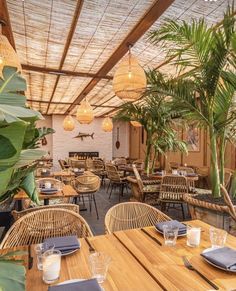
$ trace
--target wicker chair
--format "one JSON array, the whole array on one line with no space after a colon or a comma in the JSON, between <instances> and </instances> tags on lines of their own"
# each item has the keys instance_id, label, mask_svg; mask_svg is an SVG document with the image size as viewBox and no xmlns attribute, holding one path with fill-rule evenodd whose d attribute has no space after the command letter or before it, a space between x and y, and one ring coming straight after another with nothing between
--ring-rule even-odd
<instances>
[{"instance_id":1,"label":"wicker chair","mask_svg":"<svg viewBox=\"0 0 236 291\"><path fill-rule=\"evenodd\" d=\"M106 179L107 174L105 170L105 168L104 161L99 159L95 159L94 161L93 159L93 169L92 171L93 173L101 178L101 183L103 186L104 182L105 177Z\"/></svg>"},{"instance_id":2,"label":"wicker chair","mask_svg":"<svg viewBox=\"0 0 236 291\"><path fill-rule=\"evenodd\" d=\"M64 209L59 209L51 208L42 210L34 211L22 217L15 222L9 230L3 240L0 246L1 249L34 244L41 243L47 238L61 236L71 235L75 235L80 238L89 236L93 236L89 226L83 217L73 211L68 210Z\"/></svg>"},{"instance_id":3,"label":"wicker chair","mask_svg":"<svg viewBox=\"0 0 236 291\"><path fill-rule=\"evenodd\" d=\"M113 161L114 165L118 166L122 165L126 165L127 163L127 162L126 158L122 157L118 157L120 158L115 158Z\"/></svg>"},{"instance_id":4,"label":"wicker chair","mask_svg":"<svg viewBox=\"0 0 236 291\"><path fill-rule=\"evenodd\" d=\"M160 189L160 194L159 196L161 205L161 209L164 210L167 203L168 205L172 204L174 205L176 204L180 204L182 210L183 218L185 218L184 207L183 208L184 200L184 195L188 193L188 186L187 179L183 176L165 175L167 176L163 176Z\"/></svg>"},{"instance_id":5,"label":"wicker chair","mask_svg":"<svg viewBox=\"0 0 236 291\"><path fill-rule=\"evenodd\" d=\"M107 233L111 233L117 231L129 229L140 228L144 227L151 226L159 222L164 221L170 220L170 218L159 210L147 204L138 202L127 202L123 203L120 203L110 208L106 214L105 219L105 228Z\"/></svg>"},{"instance_id":6,"label":"wicker chair","mask_svg":"<svg viewBox=\"0 0 236 291\"><path fill-rule=\"evenodd\" d=\"M78 176L74 181L74 187L81 198L82 198L84 204L84 198L88 198L89 205L90 211L91 213L92 207L92 202L93 200L94 204L97 216L97 219L99 219L98 211L96 201L95 194L100 188L101 184L101 180L98 176L91 174L93 175L84 174L86 175Z\"/></svg>"},{"instance_id":7,"label":"wicker chair","mask_svg":"<svg viewBox=\"0 0 236 291\"><path fill-rule=\"evenodd\" d=\"M59 159L58 162L62 170L67 169L70 167L68 163L67 164L66 160Z\"/></svg>"},{"instance_id":8,"label":"wicker chair","mask_svg":"<svg viewBox=\"0 0 236 291\"><path fill-rule=\"evenodd\" d=\"M199 180L198 183L197 182L199 188L205 188L209 189L210 188L209 185L208 176L209 178L209 167L204 166L202 167L196 167L196 172L198 175Z\"/></svg>"},{"instance_id":9,"label":"wicker chair","mask_svg":"<svg viewBox=\"0 0 236 291\"><path fill-rule=\"evenodd\" d=\"M138 191L140 191L140 197L142 197L141 203L142 202L144 202L148 204L155 205L159 203L159 197L160 185L160 181L150 181L153 183L147 183L145 186L145 181L142 180L140 175L137 169L135 164L132 165L132 166L138 186Z\"/></svg>"},{"instance_id":10,"label":"wicker chair","mask_svg":"<svg viewBox=\"0 0 236 291\"><path fill-rule=\"evenodd\" d=\"M110 181L109 180L108 190L110 185L111 187L110 193L109 195L109 199L110 199L112 192L114 188L118 187L120 191L119 192L119 203L120 201L120 197L123 196L124 189L125 185L127 188L127 179L120 176L116 166L112 164L106 164L106 168L107 176Z\"/></svg>"},{"instance_id":11,"label":"wicker chair","mask_svg":"<svg viewBox=\"0 0 236 291\"><path fill-rule=\"evenodd\" d=\"M183 171L187 173L188 174L194 174L195 172L193 168L185 166L181 166L176 170L181 171ZM188 182L190 189L193 188L191 189L195 189L195 181L190 180L189 182L188 180Z\"/></svg>"},{"instance_id":12,"label":"wicker chair","mask_svg":"<svg viewBox=\"0 0 236 291\"><path fill-rule=\"evenodd\" d=\"M57 208L62 209L66 209L72 211L73 211L79 214L79 206L74 204L59 204L55 205L50 205L37 207L33 207L22 211L19 211L13 210L11 213L15 221L19 219L25 215L32 212L45 209L53 209Z\"/></svg>"}]
</instances>

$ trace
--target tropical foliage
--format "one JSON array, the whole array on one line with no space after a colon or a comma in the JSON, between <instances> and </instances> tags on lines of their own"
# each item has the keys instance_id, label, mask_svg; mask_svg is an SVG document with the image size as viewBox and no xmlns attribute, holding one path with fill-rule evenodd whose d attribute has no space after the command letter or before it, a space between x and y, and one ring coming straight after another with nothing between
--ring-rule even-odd
<instances>
[{"instance_id":1,"label":"tropical foliage","mask_svg":"<svg viewBox=\"0 0 236 291\"><path fill-rule=\"evenodd\" d=\"M50 129L37 129L35 125L36 121L43 118L39 112L30 109L26 107L26 99L24 95L20 93L26 90L26 80L17 72L16 68L6 66L3 70L3 76L0 80L0 165L0 202L14 195L20 188L25 190L25 191L32 200L37 203L38 201L33 172L36 166L35 161L43 156L46 153L42 150L36 149L41 138L53 131Z\"/></svg>"},{"instance_id":2,"label":"tropical foliage","mask_svg":"<svg viewBox=\"0 0 236 291\"><path fill-rule=\"evenodd\" d=\"M169 61L168 65L172 65L173 72L179 74L176 76L165 76L156 70L149 73L150 80L147 92L151 94L157 93L164 94L172 99L172 107L174 111L178 111L184 119L196 122L207 129L210 138L211 158L211 167L210 172L213 195L216 197L220 197L220 183L224 183L224 173L225 149L227 141L235 142L236 111L235 105L236 73L236 45L235 22L235 12L229 7L224 15L223 21L216 26L207 26L205 19L195 20L188 22L183 21L179 22L174 20L167 21L160 29L150 33L149 40L154 44L161 44Z\"/></svg>"},{"instance_id":3,"label":"tropical foliage","mask_svg":"<svg viewBox=\"0 0 236 291\"><path fill-rule=\"evenodd\" d=\"M146 141L146 146L145 169L153 171L158 154L164 154L169 151L173 151L178 150L186 152L187 151L185 143L179 140L178 139L177 132L174 128L173 115L172 109L170 106L170 102L167 101L162 94L152 93L143 100L140 104L128 103L124 104L120 111L117 114L115 118L127 121L132 121L132 120L140 122L144 128L147 136ZM152 153L152 161L150 164L151 157Z\"/></svg>"}]
</instances>

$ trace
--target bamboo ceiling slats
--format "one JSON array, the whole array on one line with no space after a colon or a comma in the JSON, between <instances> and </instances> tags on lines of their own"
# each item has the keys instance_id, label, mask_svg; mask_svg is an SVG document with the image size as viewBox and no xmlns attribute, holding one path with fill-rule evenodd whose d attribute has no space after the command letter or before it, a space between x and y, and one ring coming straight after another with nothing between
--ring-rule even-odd
<instances>
[{"instance_id":1,"label":"bamboo ceiling slats","mask_svg":"<svg viewBox=\"0 0 236 291\"><path fill-rule=\"evenodd\" d=\"M96 79L96 76L82 74L100 74L113 76L117 66L117 61L124 53L124 42L127 38L136 39L132 51L144 69L155 68L165 61L165 53L163 48L152 45L147 41L148 33L153 30L159 28L166 18L185 20L187 21L193 18L205 17L209 24L214 24L219 21L228 4L226 0L209 1L199 0L175 0L169 8L164 0L79 0L7 0L7 4L16 47L21 63L27 65L23 73L27 80L28 87L26 93L27 99L31 100L29 105L43 113L54 114L62 114L66 112L76 113L76 104L86 96L88 101L93 105L107 106L109 107L93 107L96 116L103 116L109 113L113 114L116 109L110 106L119 106L123 104L122 100L115 96L112 86L112 80L106 79ZM174 68L170 64L166 64L159 69L168 74L173 72ZM156 9L148 19L153 25L148 29L146 16L155 5ZM33 68L46 68L44 72L33 71ZM78 72L82 76L72 76L67 72ZM63 71L68 73L57 77L57 72ZM158 16L160 9L165 12ZM50 74L50 68L54 70L54 74ZM32 69L27 71L27 66ZM229 0L230 5L233 0Z\"/></svg>"},{"instance_id":2,"label":"bamboo ceiling slats","mask_svg":"<svg viewBox=\"0 0 236 291\"><path fill-rule=\"evenodd\" d=\"M133 27L139 19L155 0L147 0L143 1L139 0L132 0L128 1L124 0L117 1L105 0L85 0L83 6L79 20L64 64L63 69L72 70L78 70L84 72L89 72L96 73Z\"/></svg>"}]
</instances>

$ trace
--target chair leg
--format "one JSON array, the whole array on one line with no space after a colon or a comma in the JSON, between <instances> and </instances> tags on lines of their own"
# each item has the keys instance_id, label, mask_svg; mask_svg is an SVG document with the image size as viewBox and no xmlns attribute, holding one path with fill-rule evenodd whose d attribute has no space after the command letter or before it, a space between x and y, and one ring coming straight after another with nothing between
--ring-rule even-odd
<instances>
[{"instance_id":1,"label":"chair leg","mask_svg":"<svg viewBox=\"0 0 236 291\"><path fill-rule=\"evenodd\" d=\"M182 202L181 205L182 212L183 218L184 221L185 219L184 206Z\"/></svg>"},{"instance_id":2,"label":"chair leg","mask_svg":"<svg viewBox=\"0 0 236 291\"><path fill-rule=\"evenodd\" d=\"M92 208L92 199L91 195L88 195L89 204L90 212L91 214Z\"/></svg>"},{"instance_id":3,"label":"chair leg","mask_svg":"<svg viewBox=\"0 0 236 291\"><path fill-rule=\"evenodd\" d=\"M111 185L111 190L109 196L109 200L111 197L111 196L114 186L113 182Z\"/></svg>"},{"instance_id":4,"label":"chair leg","mask_svg":"<svg viewBox=\"0 0 236 291\"><path fill-rule=\"evenodd\" d=\"M108 194L109 187L110 189L111 181L109 181L107 189L106 193L107 192Z\"/></svg>"},{"instance_id":5,"label":"chair leg","mask_svg":"<svg viewBox=\"0 0 236 291\"><path fill-rule=\"evenodd\" d=\"M97 216L97 219L99 219L98 211L96 201L95 196L93 193L92 196L94 203Z\"/></svg>"}]
</instances>

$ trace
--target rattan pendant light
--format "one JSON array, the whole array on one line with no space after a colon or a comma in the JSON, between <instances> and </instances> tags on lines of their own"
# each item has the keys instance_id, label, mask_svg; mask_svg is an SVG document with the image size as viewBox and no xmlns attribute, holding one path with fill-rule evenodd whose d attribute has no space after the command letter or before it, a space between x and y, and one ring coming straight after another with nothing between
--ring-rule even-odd
<instances>
[{"instance_id":1,"label":"rattan pendant light","mask_svg":"<svg viewBox=\"0 0 236 291\"><path fill-rule=\"evenodd\" d=\"M107 132L111 132L113 128L113 123L111 118L110 117L106 117L106 119L105 117L102 123L102 127L103 131Z\"/></svg>"},{"instance_id":2,"label":"rattan pendant light","mask_svg":"<svg viewBox=\"0 0 236 291\"><path fill-rule=\"evenodd\" d=\"M136 121L130 121L131 125L135 127L142 127L142 124L140 122Z\"/></svg>"},{"instance_id":3,"label":"rattan pendant light","mask_svg":"<svg viewBox=\"0 0 236 291\"><path fill-rule=\"evenodd\" d=\"M93 109L92 108L88 101L87 102L86 98L85 98L78 107L76 115L76 119L82 124L89 124L93 121L94 117Z\"/></svg>"},{"instance_id":4,"label":"rattan pendant light","mask_svg":"<svg viewBox=\"0 0 236 291\"><path fill-rule=\"evenodd\" d=\"M124 60L119 64L119 66L114 75L113 82L113 89L116 95L122 99L128 101L132 101L137 99L141 97L142 93L145 91L147 82L145 73L143 69L139 64L137 60L131 53L131 46L129 46L129 51L128 56L126 56Z\"/></svg>"},{"instance_id":5,"label":"rattan pendant light","mask_svg":"<svg viewBox=\"0 0 236 291\"><path fill-rule=\"evenodd\" d=\"M70 115L68 115L68 117L67 115L63 121L63 127L65 131L70 131L74 130L75 126L75 122L72 116Z\"/></svg>"},{"instance_id":6,"label":"rattan pendant light","mask_svg":"<svg viewBox=\"0 0 236 291\"><path fill-rule=\"evenodd\" d=\"M5 25L5 22L1 20L0 21L0 78L2 75L2 70L4 66L9 66L17 68L18 72L22 70L20 62L17 54L11 45L7 38L7 37L2 34L2 25Z\"/></svg>"}]
</instances>

